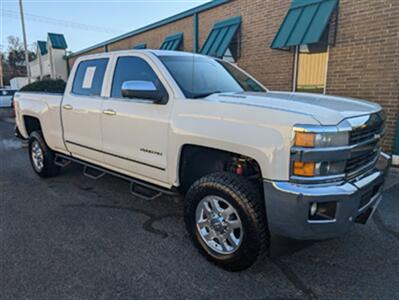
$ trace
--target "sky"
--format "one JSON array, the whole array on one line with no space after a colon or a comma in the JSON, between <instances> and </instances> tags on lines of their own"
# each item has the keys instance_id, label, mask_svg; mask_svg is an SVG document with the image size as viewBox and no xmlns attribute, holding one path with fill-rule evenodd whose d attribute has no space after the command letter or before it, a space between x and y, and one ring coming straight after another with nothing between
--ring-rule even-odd
<instances>
[{"instance_id":1,"label":"sky","mask_svg":"<svg viewBox=\"0 0 399 300\"><path fill-rule=\"evenodd\" d=\"M47 32L62 33L66 39L69 51L78 51L122 34L144 26L210 1L208 0L107 0L23 0L23 5L28 46L39 40L46 40ZM7 49L7 37L11 35L22 38L22 32L18 0L0 0L0 42L3 51Z\"/></svg>"}]
</instances>

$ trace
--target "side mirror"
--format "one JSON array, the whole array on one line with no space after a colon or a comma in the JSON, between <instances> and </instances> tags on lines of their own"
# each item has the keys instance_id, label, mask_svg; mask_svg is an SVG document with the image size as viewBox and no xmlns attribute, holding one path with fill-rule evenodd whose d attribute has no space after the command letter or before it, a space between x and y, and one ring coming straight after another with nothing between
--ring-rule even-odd
<instances>
[{"instance_id":1,"label":"side mirror","mask_svg":"<svg viewBox=\"0 0 399 300\"><path fill-rule=\"evenodd\" d=\"M165 92L158 90L154 83L150 81L127 81L122 84L122 97L133 98L146 99L154 101L156 103L163 103L167 100L167 96Z\"/></svg>"}]
</instances>

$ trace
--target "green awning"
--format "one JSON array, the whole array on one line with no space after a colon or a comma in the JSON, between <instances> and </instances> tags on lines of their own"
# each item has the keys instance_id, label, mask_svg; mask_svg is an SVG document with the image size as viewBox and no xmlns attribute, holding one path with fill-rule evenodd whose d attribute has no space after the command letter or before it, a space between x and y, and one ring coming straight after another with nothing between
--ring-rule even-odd
<instances>
[{"instance_id":1,"label":"green awning","mask_svg":"<svg viewBox=\"0 0 399 300\"><path fill-rule=\"evenodd\" d=\"M147 44L145 43L138 43L140 44L136 44L133 48L134 49L146 49L147 48Z\"/></svg>"},{"instance_id":2,"label":"green awning","mask_svg":"<svg viewBox=\"0 0 399 300\"><path fill-rule=\"evenodd\" d=\"M40 51L41 55L43 55L47 54L48 50L47 52L47 42L45 41L37 41L37 45Z\"/></svg>"},{"instance_id":3,"label":"green awning","mask_svg":"<svg viewBox=\"0 0 399 300\"><path fill-rule=\"evenodd\" d=\"M67 44L65 38L63 34L52 33L48 33L48 37L50 41L51 45L53 49L67 49Z\"/></svg>"},{"instance_id":4,"label":"green awning","mask_svg":"<svg viewBox=\"0 0 399 300\"><path fill-rule=\"evenodd\" d=\"M292 46L306 45L320 42L324 32L329 22L332 15L338 4L338 0L295 0L292 4L283 22L272 43L271 48L276 49L283 49Z\"/></svg>"},{"instance_id":5,"label":"green awning","mask_svg":"<svg viewBox=\"0 0 399 300\"><path fill-rule=\"evenodd\" d=\"M242 17L238 16L233 18L221 21L214 24L213 28L208 37L200 52L201 54L208 55L220 58L222 58L226 52L230 44L238 30L241 24L241 18Z\"/></svg>"},{"instance_id":6,"label":"green awning","mask_svg":"<svg viewBox=\"0 0 399 300\"><path fill-rule=\"evenodd\" d=\"M183 35L182 31L177 33L166 37L160 48L162 50L179 50L182 44L183 40Z\"/></svg>"}]
</instances>

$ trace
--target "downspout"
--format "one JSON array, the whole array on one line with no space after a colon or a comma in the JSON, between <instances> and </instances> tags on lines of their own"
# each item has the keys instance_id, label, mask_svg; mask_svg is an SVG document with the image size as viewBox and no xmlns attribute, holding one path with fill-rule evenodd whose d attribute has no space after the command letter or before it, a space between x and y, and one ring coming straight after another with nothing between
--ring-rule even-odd
<instances>
[{"instance_id":1,"label":"downspout","mask_svg":"<svg viewBox=\"0 0 399 300\"><path fill-rule=\"evenodd\" d=\"M394 145L392 159L392 164L396 166L399 166L399 116L396 120L396 126L394 136Z\"/></svg>"},{"instance_id":2,"label":"downspout","mask_svg":"<svg viewBox=\"0 0 399 300\"><path fill-rule=\"evenodd\" d=\"M327 49L327 55L325 71L325 80L324 84L323 93L325 95L327 91L327 83L328 71L329 59L330 51L330 47L328 44Z\"/></svg>"},{"instance_id":3,"label":"downspout","mask_svg":"<svg viewBox=\"0 0 399 300\"><path fill-rule=\"evenodd\" d=\"M299 50L299 46L295 46L294 63L293 77L293 81L292 92L295 92L296 90L297 79L298 67L298 62Z\"/></svg>"}]
</instances>

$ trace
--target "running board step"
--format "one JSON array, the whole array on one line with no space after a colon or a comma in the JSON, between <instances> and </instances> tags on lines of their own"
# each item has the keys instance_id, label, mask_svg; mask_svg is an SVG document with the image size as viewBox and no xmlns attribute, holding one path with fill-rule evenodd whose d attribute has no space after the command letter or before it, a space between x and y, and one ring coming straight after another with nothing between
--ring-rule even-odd
<instances>
[{"instance_id":1,"label":"running board step","mask_svg":"<svg viewBox=\"0 0 399 300\"><path fill-rule=\"evenodd\" d=\"M151 201L156 199L162 196L162 192L158 190L153 189L137 183L135 182L131 182L130 187L130 193L134 196L147 201Z\"/></svg>"},{"instance_id":2,"label":"running board step","mask_svg":"<svg viewBox=\"0 0 399 300\"><path fill-rule=\"evenodd\" d=\"M130 191L132 195L141 199L148 201L156 199L163 195L166 195L172 197L180 197L181 195L176 188L168 189L134 178L113 171L94 165L73 157L58 153L56 154L55 163L61 166L65 166L72 162L80 164L84 166L83 174L88 177L96 180L101 178L106 174L111 175L129 182L130 184Z\"/></svg>"},{"instance_id":3,"label":"running board step","mask_svg":"<svg viewBox=\"0 0 399 300\"><path fill-rule=\"evenodd\" d=\"M106 174L105 172L93 167L86 165L85 165L83 169L83 175L94 180L97 180L101 178Z\"/></svg>"},{"instance_id":4,"label":"running board step","mask_svg":"<svg viewBox=\"0 0 399 300\"><path fill-rule=\"evenodd\" d=\"M54 163L58 166L63 168L67 166L71 163L71 161L63 157L56 155L55 160L54 158Z\"/></svg>"}]
</instances>

